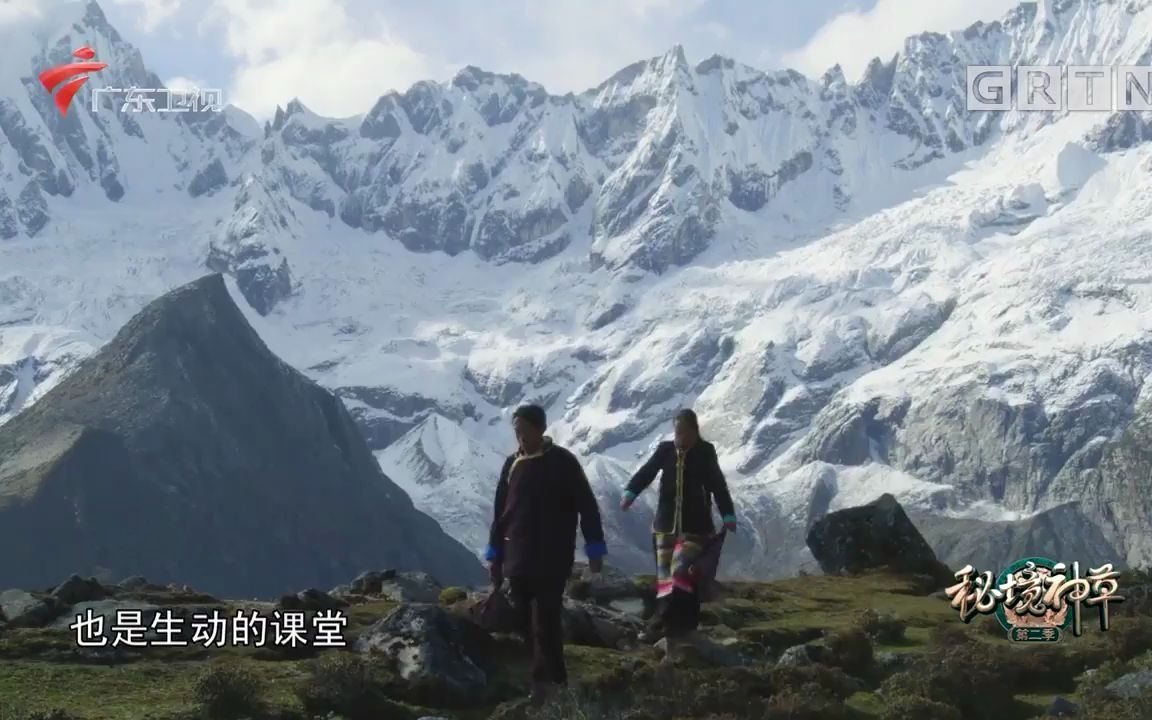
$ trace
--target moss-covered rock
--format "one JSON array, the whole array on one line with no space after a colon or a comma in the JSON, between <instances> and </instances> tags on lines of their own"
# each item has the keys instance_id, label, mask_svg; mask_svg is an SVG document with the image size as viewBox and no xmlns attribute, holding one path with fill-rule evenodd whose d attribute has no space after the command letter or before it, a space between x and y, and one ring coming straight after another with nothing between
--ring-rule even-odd
<instances>
[{"instance_id":1,"label":"moss-covered rock","mask_svg":"<svg viewBox=\"0 0 1152 720\"><path fill-rule=\"evenodd\" d=\"M468 599L468 592L464 589L459 587L448 587L441 591L439 598L440 605L449 606Z\"/></svg>"}]
</instances>

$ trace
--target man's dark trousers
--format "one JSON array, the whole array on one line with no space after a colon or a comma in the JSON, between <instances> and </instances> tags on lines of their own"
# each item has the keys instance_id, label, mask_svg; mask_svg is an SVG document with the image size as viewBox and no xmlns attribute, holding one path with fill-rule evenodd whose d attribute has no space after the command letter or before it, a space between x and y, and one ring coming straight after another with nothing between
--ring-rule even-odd
<instances>
[{"instance_id":1,"label":"man's dark trousers","mask_svg":"<svg viewBox=\"0 0 1152 720\"><path fill-rule=\"evenodd\" d=\"M553 683L562 685L568 683L564 654L563 603L567 580L567 576L555 577L515 577L508 579L514 605L519 614L520 623L533 656L532 667L532 678L535 683Z\"/></svg>"}]
</instances>

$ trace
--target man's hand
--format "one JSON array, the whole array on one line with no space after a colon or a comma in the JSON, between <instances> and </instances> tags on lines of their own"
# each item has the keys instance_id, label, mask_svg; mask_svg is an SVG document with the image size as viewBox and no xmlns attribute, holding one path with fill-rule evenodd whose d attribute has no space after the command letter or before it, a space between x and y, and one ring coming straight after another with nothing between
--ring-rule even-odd
<instances>
[{"instance_id":1,"label":"man's hand","mask_svg":"<svg viewBox=\"0 0 1152 720\"><path fill-rule=\"evenodd\" d=\"M588 560L588 564L589 572L593 574L600 574L603 570L603 560L602 556L597 558Z\"/></svg>"},{"instance_id":2,"label":"man's hand","mask_svg":"<svg viewBox=\"0 0 1152 720\"><path fill-rule=\"evenodd\" d=\"M628 511L632 506L637 496L629 492L625 492L620 503L620 509L623 511Z\"/></svg>"},{"instance_id":3,"label":"man's hand","mask_svg":"<svg viewBox=\"0 0 1152 720\"><path fill-rule=\"evenodd\" d=\"M489 563L489 577L494 589L495 590L499 590L502 585L504 580L502 563L499 561L494 561Z\"/></svg>"}]
</instances>

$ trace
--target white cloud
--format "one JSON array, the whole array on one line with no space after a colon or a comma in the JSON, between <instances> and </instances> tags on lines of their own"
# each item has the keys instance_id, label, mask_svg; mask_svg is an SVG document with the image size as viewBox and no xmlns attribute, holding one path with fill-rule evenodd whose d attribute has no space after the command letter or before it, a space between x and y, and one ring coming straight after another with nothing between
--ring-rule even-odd
<instances>
[{"instance_id":1,"label":"white cloud","mask_svg":"<svg viewBox=\"0 0 1152 720\"><path fill-rule=\"evenodd\" d=\"M706 33L721 41L727 40L730 36L731 32L725 24L717 21L709 21L700 26L701 30Z\"/></svg>"},{"instance_id":2,"label":"white cloud","mask_svg":"<svg viewBox=\"0 0 1152 720\"><path fill-rule=\"evenodd\" d=\"M496 72L515 72L542 83L553 92L579 91L596 85L626 65L665 51L683 36L686 18L705 5L706 0L513 0L489 3L480 13L469 3L438 11L458 14L436 32L437 11L391 7L394 18L416 13L425 35L399 20L392 26L379 15L381 5L363 0L212 0L211 12L205 16L203 30L222 30L224 45L237 62L227 100L260 118L269 117L277 105L295 97L322 116L348 116L366 112L380 95L392 90L403 91L419 80L446 80L464 65L474 64ZM716 36L722 29L713 25L703 32ZM393 27L406 29L404 38L392 32Z\"/></svg>"},{"instance_id":3,"label":"white cloud","mask_svg":"<svg viewBox=\"0 0 1152 720\"><path fill-rule=\"evenodd\" d=\"M42 3L37 0L0 0L0 25L8 24L28 18L40 17Z\"/></svg>"},{"instance_id":4,"label":"white cloud","mask_svg":"<svg viewBox=\"0 0 1152 720\"><path fill-rule=\"evenodd\" d=\"M176 76L164 81L164 85L168 90L183 91L213 89L208 86L205 81L184 76Z\"/></svg>"},{"instance_id":5,"label":"white cloud","mask_svg":"<svg viewBox=\"0 0 1152 720\"><path fill-rule=\"evenodd\" d=\"M517 72L544 85L552 92L581 91L597 85L625 66L669 50L674 44L683 43L688 33L686 19L704 4L702 0L550 0L546 2L514 3L505 12L514 11L515 17L496 13L490 16L485 27L489 34L499 34L501 27L515 26L518 32L499 47L488 47L495 66L488 68L502 72Z\"/></svg>"},{"instance_id":6,"label":"white cloud","mask_svg":"<svg viewBox=\"0 0 1152 720\"><path fill-rule=\"evenodd\" d=\"M979 20L994 21L1018 4L1020 0L878 0L876 6L868 11L852 10L838 15L821 27L804 47L784 55L783 63L811 76L820 75L836 63L840 64L849 80L859 77L873 57L888 58L901 51L906 38L926 31L945 32L962 29Z\"/></svg>"},{"instance_id":7,"label":"white cloud","mask_svg":"<svg viewBox=\"0 0 1152 720\"><path fill-rule=\"evenodd\" d=\"M287 2L252 0L214 0L209 24L223 28L226 49L238 60L227 101L262 119L271 115L276 106L296 97L313 110L326 116L349 116L366 112L379 96L390 90L405 89L418 80L440 77L446 70L390 34L382 21L369 24L351 19L342 0L294 0Z\"/></svg>"},{"instance_id":8,"label":"white cloud","mask_svg":"<svg viewBox=\"0 0 1152 720\"><path fill-rule=\"evenodd\" d=\"M633 16L643 18L654 14L684 16L698 9L705 4L705 0L624 0L615 4L631 12Z\"/></svg>"},{"instance_id":9,"label":"white cloud","mask_svg":"<svg viewBox=\"0 0 1152 720\"><path fill-rule=\"evenodd\" d=\"M118 5L136 7L141 12L140 21L140 26L145 32L150 32L174 15L181 7L183 0L113 0Z\"/></svg>"}]
</instances>

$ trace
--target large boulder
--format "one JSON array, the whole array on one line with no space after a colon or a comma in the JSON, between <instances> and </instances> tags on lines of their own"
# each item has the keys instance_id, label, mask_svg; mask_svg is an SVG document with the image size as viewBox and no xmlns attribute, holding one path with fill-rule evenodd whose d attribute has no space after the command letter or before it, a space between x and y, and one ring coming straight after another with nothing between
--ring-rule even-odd
<instances>
[{"instance_id":1,"label":"large boulder","mask_svg":"<svg viewBox=\"0 0 1152 720\"><path fill-rule=\"evenodd\" d=\"M815 645L805 644L789 647L783 652L776 663L778 667L788 667L792 668L808 666L819 662L823 659L824 647Z\"/></svg>"},{"instance_id":2,"label":"large boulder","mask_svg":"<svg viewBox=\"0 0 1152 720\"><path fill-rule=\"evenodd\" d=\"M1152 690L1152 669L1145 669L1125 675L1108 684L1105 688L1105 693L1114 697L1130 699L1141 697Z\"/></svg>"},{"instance_id":3,"label":"large boulder","mask_svg":"<svg viewBox=\"0 0 1152 720\"><path fill-rule=\"evenodd\" d=\"M60 605L50 596L40 595L17 589L0 592L0 618L13 627L42 627L53 619L59 613Z\"/></svg>"},{"instance_id":4,"label":"large boulder","mask_svg":"<svg viewBox=\"0 0 1152 720\"><path fill-rule=\"evenodd\" d=\"M892 494L884 494L877 500L866 505L841 510L830 513L814 523L807 536L807 545L823 571L830 575L856 574L871 569L885 569L904 574L929 576L940 585L949 581L951 574L946 566L939 562L933 551Z\"/></svg>"},{"instance_id":5,"label":"large boulder","mask_svg":"<svg viewBox=\"0 0 1152 720\"><path fill-rule=\"evenodd\" d=\"M637 617L589 603L566 599L564 609L564 624L565 640L568 644L624 650L633 647L638 637L645 628L644 623Z\"/></svg>"},{"instance_id":6,"label":"large boulder","mask_svg":"<svg viewBox=\"0 0 1152 720\"><path fill-rule=\"evenodd\" d=\"M313 588L302 591L293 595L284 595L277 603L278 609L294 611L328 611L341 610L348 607L349 603L343 599Z\"/></svg>"},{"instance_id":7,"label":"large boulder","mask_svg":"<svg viewBox=\"0 0 1152 720\"><path fill-rule=\"evenodd\" d=\"M329 595L355 602L361 602L370 598L385 598L398 603L437 603L444 586L432 576L423 572L399 572L395 570L364 571L349 583L332 588Z\"/></svg>"},{"instance_id":8,"label":"large boulder","mask_svg":"<svg viewBox=\"0 0 1152 720\"><path fill-rule=\"evenodd\" d=\"M382 570L378 571L366 571L357 576L347 587L348 594L363 595L377 595L381 594L383 582L394 579L397 573L393 570Z\"/></svg>"},{"instance_id":9,"label":"large boulder","mask_svg":"<svg viewBox=\"0 0 1152 720\"><path fill-rule=\"evenodd\" d=\"M111 592L107 589L95 578L84 579L74 574L54 589L52 595L60 605L69 606L85 602L100 600L109 596Z\"/></svg>"},{"instance_id":10,"label":"large boulder","mask_svg":"<svg viewBox=\"0 0 1152 720\"><path fill-rule=\"evenodd\" d=\"M434 605L408 604L401 606L362 632L354 645L356 652L384 655L394 662L402 678L409 683L422 689L458 701L468 701L482 696L487 688L487 676L480 666L488 638L477 626Z\"/></svg>"},{"instance_id":11,"label":"large boulder","mask_svg":"<svg viewBox=\"0 0 1152 720\"><path fill-rule=\"evenodd\" d=\"M429 574L421 572L399 572L389 579L385 579L381 585L380 595L396 602L409 603L437 603L444 586Z\"/></svg>"}]
</instances>

